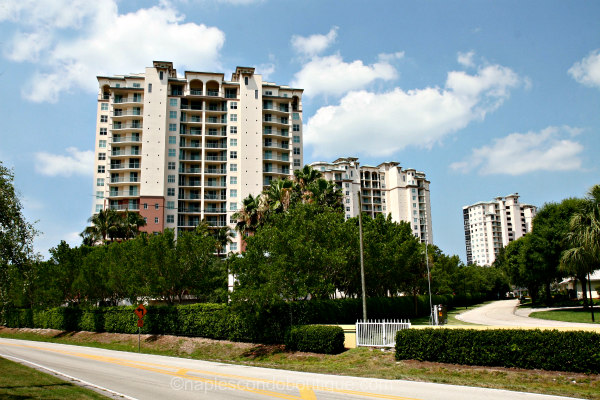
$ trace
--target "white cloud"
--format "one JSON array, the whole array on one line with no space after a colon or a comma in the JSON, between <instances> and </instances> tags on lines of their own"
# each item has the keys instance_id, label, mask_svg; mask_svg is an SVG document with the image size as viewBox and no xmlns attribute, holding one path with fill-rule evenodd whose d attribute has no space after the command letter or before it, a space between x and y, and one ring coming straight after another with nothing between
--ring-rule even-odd
<instances>
[{"instance_id":1,"label":"white cloud","mask_svg":"<svg viewBox=\"0 0 600 400\"><path fill-rule=\"evenodd\" d=\"M509 90L522 84L522 80L509 68L497 65L490 65L479 69L476 75L470 75L463 72L451 71L448 75L445 88L429 87L422 89L405 90L398 88L382 93L363 91L350 92L341 99L339 104L320 108L308 122L305 128L305 137L306 143L313 146L313 155L329 157L360 153L373 156L387 156L409 146L430 147L441 140L447 135L465 127L474 120L482 120L488 112L495 110L509 95Z\"/></svg>"},{"instance_id":2,"label":"white cloud","mask_svg":"<svg viewBox=\"0 0 600 400\"><path fill-rule=\"evenodd\" d=\"M79 150L73 146L66 149L67 155L60 155L43 152L35 153L35 170L40 174L53 177L58 176L62 176L69 177L73 175L80 175L87 176L92 174L94 165L94 152L87 150Z\"/></svg>"},{"instance_id":3,"label":"white cloud","mask_svg":"<svg viewBox=\"0 0 600 400\"><path fill-rule=\"evenodd\" d=\"M29 31L15 34L6 56L14 61L31 61L40 60L41 69L34 74L22 91L23 96L34 102L57 101L60 93L76 88L97 91L96 75L139 72L154 60L172 60L180 66L191 66L199 70L220 69L220 52L225 40L225 34L217 28L193 23L185 23L182 15L166 1L161 1L159 5L120 15L115 0L88 1L84 0L71 1L63 0L21 1L8 0L8 5L0 14L0 20L9 20L19 24L20 30L28 27ZM44 37L42 41L35 41L39 37Z\"/></svg>"},{"instance_id":4,"label":"white cloud","mask_svg":"<svg viewBox=\"0 0 600 400\"><path fill-rule=\"evenodd\" d=\"M600 49L596 49L588 54L588 56L577 62L568 70L568 73L578 82L587 86L594 87L600 87Z\"/></svg>"},{"instance_id":5,"label":"white cloud","mask_svg":"<svg viewBox=\"0 0 600 400\"><path fill-rule=\"evenodd\" d=\"M474 51L470 51L466 53L462 53L460 52L459 51L457 59L458 63L464 66L465 67L474 67L475 65L473 58L475 54Z\"/></svg>"},{"instance_id":6,"label":"white cloud","mask_svg":"<svg viewBox=\"0 0 600 400\"><path fill-rule=\"evenodd\" d=\"M360 59L349 63L343 61L342 57L338 54L324 57L315 57L305 64L299 72L295 74L291 86L303 88L306 96L329 95L339 96L349 91L363 88L377 79L390 80L397 78L397 70L388 62L394 58L389 55L380 55L380 61L370 65L365 65Z\"/></svg>"},{"instance_id":7,"label":"white cloud","mask_svg":"<svg viewBox=\"0 0 600 400\"><path fill-rule=\"evenodd\" d=\"M309 56L314 56L321 53L331 45L336 40L338 27L334 25L326 35L316 34L306 37L295 35L291 38L291 43L295 51L301 54Z\"/></svg>"},{"instance_id":8,"label":"white cloud","mask_svg":"<svg viewBox=\"0 0 600 400\"><path fill-rule=\"evenodd\" d=\"M495 174L520 175L537 171L568 171L581 169L582 162L580 155L584 148L580 143L563 138L566 136L572 136L579 133L580 129L567 126L559 127L550 126L539 132L511 133L505 137L493 140L493 144L472 150L471 156L466 160L451 164L452 169L466 173L477 168L481 175Z\"/></svg>"}]
</instances>

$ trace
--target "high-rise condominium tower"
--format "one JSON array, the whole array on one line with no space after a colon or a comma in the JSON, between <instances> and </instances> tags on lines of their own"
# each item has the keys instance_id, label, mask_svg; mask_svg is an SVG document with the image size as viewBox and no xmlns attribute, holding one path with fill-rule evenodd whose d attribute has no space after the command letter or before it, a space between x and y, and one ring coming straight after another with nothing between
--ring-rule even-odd
<instances>
[{"instance_id":1,"label":"high-rise condominium tower","mask_svg":"<svg viewBox=\"0 0 600 400\"><path fill-rule=\"evenodd\" d=\"M321 172L326 179L334 182L343 192L343 199L346 218L357 216L359 208L358 197L360 192L363 213L369 214L373 217L377 214L391 214L392 219L397 222L404 221L409 222L414 235L420 238L422 242L433 243L429 182L426 178L424 172L420 172L413 169L402 169L397 162L385 162L376 166L360 165L357 158L348 157L338 159L332 162L314 162L309 165Z\"/></svg>"},{"instance_id":2,"label":"high-rise condominium tower","mask_svg":"<svg viewBox=\"0 0 600 400\"><path fill-rule=\"evenodd\" d=\"M510 242L530 232L532 228L532 221L536 213L536 207L532 205L519 203L519 194L515 193L505 197L497 197L494 201L486 202L479 202L472 205L463 207L464 226L467 258L467 264L490 265L494 262L499 251Z\"/></svg>"},{"instance_id":3,"label":"high-rise condominium tower","mask_svg":"<svg viewBox=\"0 0 600 400\"><path fill-rule=\"evenodd\" d=\"M145 232L159 232L169 227L176 231L192 229L203 219L212 227L235 226L230 216L240 207L242 200L250 194L257 195L272 179L288 176L303 165L302 144L302 90L263 81L253 68L237 67L230 81L221 73L187 71L179 77L171 62L155 61L144 73L98 77L99 87L95 154L95 200L92 212L96 213L103 209L138 211L146 220ZM239 241L231 244L227 250L239 251Z\"/></svg>"}]
</instances>

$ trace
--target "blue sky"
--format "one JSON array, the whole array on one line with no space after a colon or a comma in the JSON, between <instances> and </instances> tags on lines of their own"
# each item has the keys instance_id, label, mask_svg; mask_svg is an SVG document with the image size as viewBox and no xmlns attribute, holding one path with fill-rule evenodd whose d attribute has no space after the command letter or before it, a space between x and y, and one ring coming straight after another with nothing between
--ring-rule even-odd
<instances>
[{"instance_id":1,"label":"blue sky","mask_svg":"<svg viewBox=\"0 0 600 400\"><path fill-rule=\"evenodd\" d=\"M94 0L4 0L0 6L0 161L14 169L26 216L44 233L36 240L36 248L43 256L62 239L76 245L89 216L94 192L92 178L97 84L96 75L141 72L155 60L172 60L180 73L186 70L223 71L228 77L236 66L253 66L270 81L304 87L305 163L356 155L364 165L393 160L425 172L430 180L434 242L445 251L465 259L462 206L518 191L521 201L537 205L585 194L592 185L600 182L600 1L473 1L231 0L139 1Z\"/></svg>"}]
</instances>

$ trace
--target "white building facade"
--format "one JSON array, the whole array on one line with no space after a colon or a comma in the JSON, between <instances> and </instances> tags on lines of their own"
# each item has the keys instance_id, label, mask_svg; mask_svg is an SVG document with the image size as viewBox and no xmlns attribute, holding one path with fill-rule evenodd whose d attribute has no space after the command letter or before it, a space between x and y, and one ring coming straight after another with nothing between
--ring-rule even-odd
<instances>
[{"instance_id":1,"label":"white building facade","mask_svg":"<svg viewBox=\"0 0 600 400\"><path fill-rule=\"evenodd\" d=\"M346 218L357 217L359 210L359 193L361 199L362 211L374 217L378 214L391 215L392 219L397 222L404 221L410 223L414 235L424 242L433 243L429 182L426 178L425 173L410 169L403 169L398 162L385 162L376 166L360 165L357 158L348 157L338 159L332 162L314 162L309 165L322 173L324 178L334 182L343 192L343 199Z\"/></svg>"},{"instance_id":2,"label":"white building facade","mask_svg":"<svg viewBox=\"0 0 600 400\"><path fill-rule=\"evenodd\" d=\"M144 73L98 77L99 88L95 145L94 188L95 198L92 213L105 209L138 211L148 222L142 230L149 232L162 232L166 227L179 231L193 228L205 219L211 227L236 226L230 215L237 211L245 197L258 194L275 178L289 177L303 165L302 136L302 90L263 81L253 68L238 67L229 81L220 73L187 71L179 77L171 62L155 61ZM240 251L239 239L226 250Z\"/></svg>"},{"instance_id":3,"label":"white building facade","mask_svg":"<svg viewBox=\"0 0 600 400\"><path fill-rule=\"evenodd\" d=\"M472 205L463 207L463 212L465 239L467 259L467 264L490 265L494 262L500 249L531 231L533 218L535 217L537 208L532 205L520 203L518 192L504 197L498 197L489 202L479 202Z\"/></svg>"}]
</instances>

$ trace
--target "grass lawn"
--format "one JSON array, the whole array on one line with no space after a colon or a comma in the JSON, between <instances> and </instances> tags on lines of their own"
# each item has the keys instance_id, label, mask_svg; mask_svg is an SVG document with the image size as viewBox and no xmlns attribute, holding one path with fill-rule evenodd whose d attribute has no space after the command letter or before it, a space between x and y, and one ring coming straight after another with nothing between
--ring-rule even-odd
<instances>
[{"instance_id":1,"label":"grass lawn","mask_svg":"<svg viewBox=\"0 0 600 400\"><path fill-rule=\"evenodd\" d=\"M415 361L396 361L393 351L382 351L378 349L362 348L348 350L338 355L328 355L285 351L283 346L275 345L270 346L195 338L155 335L142 335L142 353L157 354L245 365L319 373L391 379L401 379L493 388L568 396L600 400L600 375L590 375L575 373L490 367L479 367ZM137 352L137 335L82 332L66 332L47 330L36 330L0 328L0 337L9 337L17 339L39 340L127 351Z\"/></svg>"},{"instance_id":2,"label":"grass lawn","mask_svg":"<svg viewBox=\"0 0 600 400\"><path fill-rule=\"evenodd\" d=\"M5 399L106 399L108 398L95 392L78 386L55 377L6 359L0 357L0 398Z\"/></svg>"},{"instance_id":3,"label":"grass lawn","mask_svg":"<svg viewBox=\"0 0 600 400\"><path fill-rule=\"evenodd\" d=\"M545 311L531 312L530 317L543 319L560 321L567 322L571 322L592 323L590 310L576 309L567 309L563 310L557 310ZM600 308L594 307L595 324L600 324Z\"/></svg>"}]
</instances>

